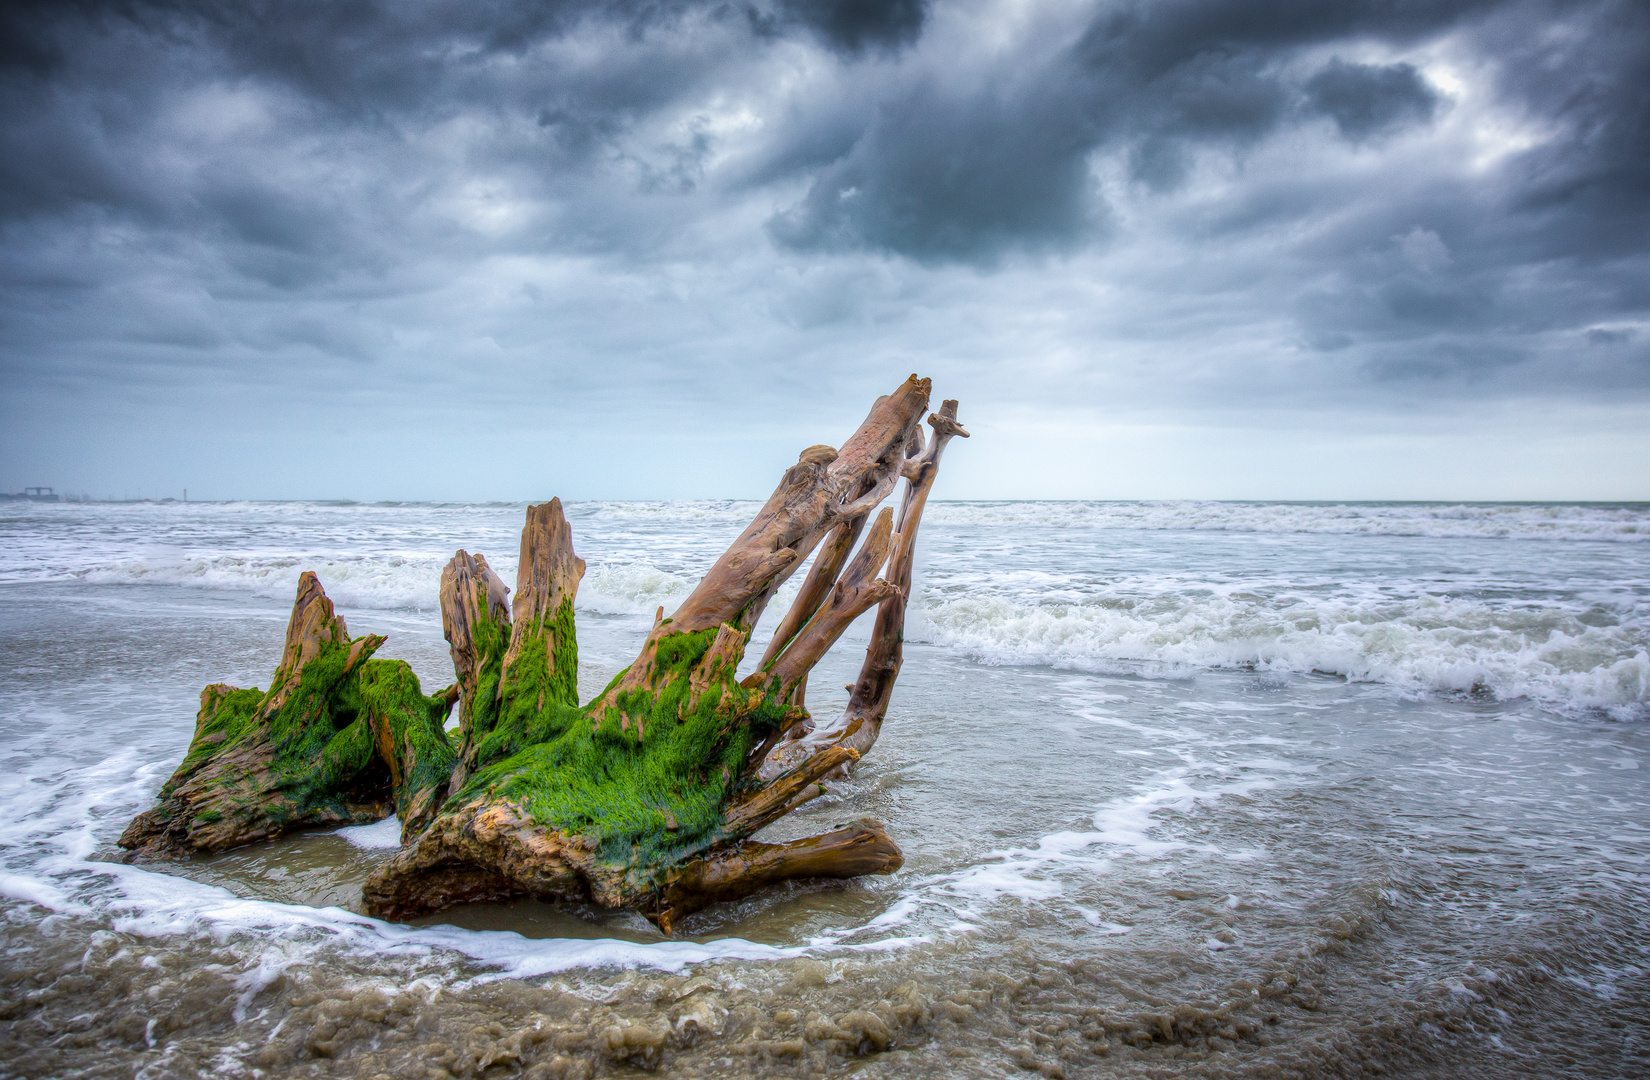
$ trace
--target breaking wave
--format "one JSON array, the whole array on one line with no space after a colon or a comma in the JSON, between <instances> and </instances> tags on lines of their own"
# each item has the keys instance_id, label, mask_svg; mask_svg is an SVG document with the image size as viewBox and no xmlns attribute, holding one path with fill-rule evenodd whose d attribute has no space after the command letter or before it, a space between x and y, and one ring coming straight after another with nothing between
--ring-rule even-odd
<instances>
[{"instance_id":1,"label":"breaking wave","mask_svg":"<svg viewBox=\"0 0 1650 1080\"><path fill-rule=\"evenodd\" d=\"M1027 526L1166 531L1183 530L1286 534L1290 533L1607 541L1650 541L1650 504L1506 504L1222 502L1189 500L1157 502L933 502L925 515L926 524L962 526Z\"/></svg>"},{"instance_id":2,"label":"breaking wave","mask_svg":"<svg viewBox=\"0 0 1650 1080\"><path fill-rule=\"evenodd\" d=\"M438 601L440 573L447 558L430 557L266 556L214 555L208 556L124 559L108 565L74 570L64 576L95 584L140 584L223 590L282 600L292 595L298 575L305 570L317 572L329 596L344 607L434 609Z\"/></svg>"},{"instance_id":3,"label":"breaking wave","mask_svg":"<svg viewBox=\"0 0 1650 1080\"><path fill-rule=\"evenodd\" d=\"M315 571L332 599L346 608L436 610L441 570L450 556L402 557L218 556L124 560L110 565L76 570L63 576L95 584L149 584L239 592L272 599L289 599L299 572ZM672 607L688 596L698 579L638 561L591 561L577 595L577 609L604 614L652 614L658 605ZM489 559L490 566L508 582L515 580L516 560Z\"/></svg>"},{"instance_id":4,"label":"breaking wave","mask_svg":"<svg viewBox=\"0 0 1650 1080\"><path fill-rule=\"evenodd\" d=\"M1650 504L1247 503L1180 502L935 502L927 510L910 632L983 662L1176 675L1214 666L1325 673L1417 691L1459 691L1642 716L1650 705L1650 594L1640 540L1650 539ZM513 582L522 505L235 503L142 506L49 504L0 507L0 582L79 581L98 586L155 585L289 600L298 572L312 569L342 607L435 612L441 569L457 546L486 551L499 575ZM591 614L636 618L675 608L759 506L751 501L567 503L579 551L589 564L576 605ZM796 577L773 607L781 611L801 579Z\"/></svg>"},{"instance_id":5,"label":"breaking wave","mask_svg":"<svg viewBox=\"0 0 1650 1080\"><path fill-rule=\"evenodd\" d=\"M1502 699L1526 697L1564 709L1603 709L1624 717L1643 715L1650 704L1650 619L1639 604L1614 612L1597 604L1578 610L1546 605L1510 606L1431 594L1394 599L1284 597L1266 598L1166 593L1152 596L1119 596L1080 603L1043 603L1007 596L929 597L919 608L928 638L988 664L1029 664L1098 672L1186 675L1198 669L1242 667L1274 672L1334 674L1355 681L1386 683L1405 690L1483 693Z\"/></svg>"}]
</instances>

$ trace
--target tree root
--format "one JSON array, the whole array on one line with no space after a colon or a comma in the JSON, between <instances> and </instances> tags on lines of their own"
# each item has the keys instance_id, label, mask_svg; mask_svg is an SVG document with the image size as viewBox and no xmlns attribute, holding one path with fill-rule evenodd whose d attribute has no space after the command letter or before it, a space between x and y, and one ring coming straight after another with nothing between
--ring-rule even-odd
<instances>
[{"instance_id":1,"label":"tree root","mask_svg":"<svg viewBox=\"0 0 1650 1080\"><path fill-rule=\"evenodd\" d=\"M453 688L426 699L403 663L368 659L382 638L349 639L312 573L302 577L285 651L269 693L208 687L191 749L154 808L133 821L121 843L144 851L217 850L299 827L403 814L403 850L370 877L362 892L369 912L400 919L461 903L521 895L640 910L667 933L684 914L785 879L893 873L904 859L879 822L863 820L783 845L753 841L754 833L816 796L871 748L879 733L899 669L917 530L945 443L964 432L948 400L920 432L930 384L914 375L875 407L842 449L808 447L749 525L674 614L658 617L636 660L587 705L579 706L573 604L583 567L558 500L528 508L515 599L482 557L460 550L442 573L441 612L458 679ZM819 726L804 708L808 674L855 618L877 608L871 644L842 718ZM779 587L818 548L813 567L752 675L735 674L757 622ZM458 746L449 743L441 724L456 698L459 704ZM903 479L900 508L869 516Z\"/></svg>"}]
</instances>

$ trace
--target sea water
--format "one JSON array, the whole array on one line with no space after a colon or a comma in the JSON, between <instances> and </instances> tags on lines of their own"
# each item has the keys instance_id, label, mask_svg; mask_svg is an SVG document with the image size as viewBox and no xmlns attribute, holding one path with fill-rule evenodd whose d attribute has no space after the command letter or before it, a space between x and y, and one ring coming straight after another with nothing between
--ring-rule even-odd
<instances>
[{"instance_id":1,"label":"sea water","mask_svg":"<svg viewBox=\"0 0 1650 1080\"><path fill-rule=\"evenodd\" d=\"M669 941L636 916L522 901L458 908L405 926L364 917L359 883L396 849L394 820L175 862L124 865L114 841L181 759L203 684L267 685L300 571L315 570L354 634L381 633L431 691L453 680L435 599L441 565L463 546L513 581L523 505L294 503L4 504L0 523L0 1076L593 1076L653 1069L670 1075L1171 1076L1647 1076L1650 1066L1650 505L933 502L923 524L902 672L882 738L851 779L769 830L770 839L805 835L860 816L879 817L907 856L898 874L844 883L796 883L693 915ZM587 697L632 659L662 605L668 614L753 515L755 502L569 503L574 545L589 566L577 597L582 689ZM863 619L809 680L814 715L840 712L869 633ZM774 625L800 574L764 620Z\"/></svg>"}]
</instances>

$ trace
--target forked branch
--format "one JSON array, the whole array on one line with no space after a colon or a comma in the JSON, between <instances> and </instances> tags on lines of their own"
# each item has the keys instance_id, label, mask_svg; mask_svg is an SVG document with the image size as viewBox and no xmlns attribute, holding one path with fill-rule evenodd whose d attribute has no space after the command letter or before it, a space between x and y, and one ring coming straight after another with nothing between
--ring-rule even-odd
<instances>
[{"instance_id":1,"label":"forked branch","mask_svg":"<svg viewBox=\"0 0 1650 1080\"><path fill-rule=\"evenodd\" d=\"M903 857L879 824L862 820L815 837L771 845L751 837L815 796L875 741L898 673L917 529L946 441L963 435L952 400L927 419L933 433L922 438L930 382L913 376L873 405L862 426L838 449L817 445L804 450L755 517L673 614L658 613L636 659L587 705L579 706L574 600L584 570L558 499L528 508L514 597L481 555L459 550L442 573L440 607L458 681L450 688L425 697L405 662L370 659L382 637L351 639L312 574L302 576L283 655L269 692L210 686L203 695L195 741L155 807L132 823L121 843L150 853L230 847L302 826L402 816L404 849L370 877L362 892L369 912L399 918L462 902L524 894L643 911L666 931L686 912L785 879L893 872ZM861 613L878 610L865 662L842 719L812 732L803 701L808 674ZM752 632L779 587L818 549L812 568L752 675L737 676ZM458 747L451 746L442 725L456 698L460 706ZM900 507L867 518L903 479Z\"/></svg>"},{"instance_id":2,"label":"forked branch","mask_svg":"<svg viewBox=\"0 0 1650 1080\"><path fill-rule=\"evenodd\" d=\"M842 717L835 724L818 726L802 738L777 744L759 771L764 779L775 778L817 754L837 746L849 747L862 757L876 741L904 655L902 650L906 608L911 588L916 536L945 446L955 437L968 438L969 434L956 420L958 401L948 399L928 420L931 432L923 451L903 461L901 470L907 481L885 577L899 592L881 602L865 658Z\"/></svg>"}]
</instances>

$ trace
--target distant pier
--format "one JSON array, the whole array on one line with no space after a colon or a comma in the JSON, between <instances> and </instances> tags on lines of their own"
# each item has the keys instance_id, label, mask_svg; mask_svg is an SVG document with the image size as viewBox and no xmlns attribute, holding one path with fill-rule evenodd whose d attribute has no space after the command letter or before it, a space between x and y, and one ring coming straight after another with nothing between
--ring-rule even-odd
<instances>
[{"instance_id":1,"label":"distant pier","mask_svg":"<svg viewBox=\"0 0 1650 1080\"><path fill-rule=\"evenodd\" d=\"M55 502L62 501L62 497L56 493L52 487L26 487L22 493L0 493L0 499L11 500L23 500L39 502Z\"/></svg>"}]
</instances>

